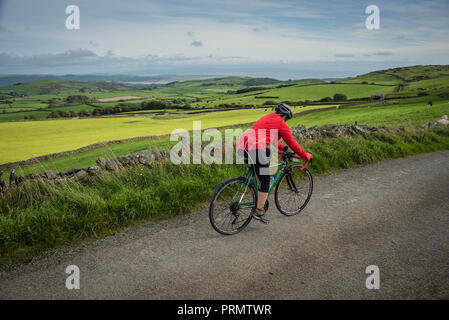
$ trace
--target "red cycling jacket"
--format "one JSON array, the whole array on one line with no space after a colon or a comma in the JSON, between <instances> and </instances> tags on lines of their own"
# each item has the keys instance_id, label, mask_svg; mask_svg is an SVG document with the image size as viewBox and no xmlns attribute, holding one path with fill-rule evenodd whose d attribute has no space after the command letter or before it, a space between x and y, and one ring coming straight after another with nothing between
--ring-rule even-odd
<instances>
[{"instance_id":1,"label":"red cycling jacket","mask_svg":"<svg viewBox=\"0 0 449 320\"><path fill-rule=\"evenodd\" d=\"M271 143L271 138L270 133L276 133L272 130L277 130L277 142L279 150L283 150L284 146L279 140L281 137L293 151L302 158L306 158L306 153L296 141L293 136L289 127L280 115L275 113L271 113L261 118L249 129L241 136L237 143L237 148L245 150L254 150L258 149L265 150Z\"/></svg>"}]
</instances>

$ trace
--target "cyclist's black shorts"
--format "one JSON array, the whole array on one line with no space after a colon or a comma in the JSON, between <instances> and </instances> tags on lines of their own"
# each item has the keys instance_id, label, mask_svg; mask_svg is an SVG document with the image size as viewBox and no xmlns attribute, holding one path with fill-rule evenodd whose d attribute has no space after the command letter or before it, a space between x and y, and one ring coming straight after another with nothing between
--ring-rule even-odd
<instances>
[{"instance_id":1,"label":"cyclist's black shorts","mask_svg":"<svg viewBox=\"0 0 449 320\"><path fill-rule=\"evenodd\" d=\"M261 173L261 168L268 168L270 160L271 154L271 150L267 147L266 150L252 150L248 151L244 150L237 150L241 155L243 154L246 164L255 164L256 173L259 179L260 183L259 191L264 192L268 192L270 185L270 175L268 174L268 170L264 171L263 169Z\"/></svg>"}]
</instances>

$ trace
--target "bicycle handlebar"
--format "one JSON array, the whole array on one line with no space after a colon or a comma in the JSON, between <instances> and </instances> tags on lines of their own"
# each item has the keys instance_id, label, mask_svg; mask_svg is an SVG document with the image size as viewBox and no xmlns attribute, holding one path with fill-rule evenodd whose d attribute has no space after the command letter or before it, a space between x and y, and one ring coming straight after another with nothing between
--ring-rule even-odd
<instances>
[{"instance_id":1,"label":"bicycle handlebar","mask_svg":"<svg viewBox=\"0 0 449 320\"><path fill-rule=\"evenodd\" d=\"M293 158L298 159L305 159L298 156L293 152L291 151L286 151L289 149L285 147L284 148L282 151L280 151L281 156L279 157L278 162L280 162L284 159L288 160L292 160ZM305 163L304 164L299 170L303 171L307 166L309 164L309 160L306 159ZM312 154L311 152L310 154Z\"/></svg>"},{"instance_id":2,"label":"bicycle handlebar","mask_svg":"<svg viewBox=\"0 0 449 320\"><path fill-rule=\"evenodd\" d=\"M289 152L287 151L288 149L287 147L283 147L285 148L280 152L281 156L278 160L278 162L281 162L285 156L288 160L289 157L299 159L305 159L298 156L293 152ZM299 169L302 171L306 168L310 160L306 159L304 165Z\"/></svg>"}]
</instances>

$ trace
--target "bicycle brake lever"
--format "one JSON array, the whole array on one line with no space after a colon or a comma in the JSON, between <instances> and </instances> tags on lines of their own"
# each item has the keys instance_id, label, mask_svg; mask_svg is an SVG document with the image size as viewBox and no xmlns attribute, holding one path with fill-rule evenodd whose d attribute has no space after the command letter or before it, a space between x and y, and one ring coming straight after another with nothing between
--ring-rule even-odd
<instances>
[{"instance_id":1,"label":"bicycle brake lever","mask_svg":"<svg viewBox=\"0 0 449 320\"><path fill-rule=\"evenodd\" d=\"M309 160L306 160L305 163L300 169L302 171L307 167Z\"/></svg>"}]
</instances>

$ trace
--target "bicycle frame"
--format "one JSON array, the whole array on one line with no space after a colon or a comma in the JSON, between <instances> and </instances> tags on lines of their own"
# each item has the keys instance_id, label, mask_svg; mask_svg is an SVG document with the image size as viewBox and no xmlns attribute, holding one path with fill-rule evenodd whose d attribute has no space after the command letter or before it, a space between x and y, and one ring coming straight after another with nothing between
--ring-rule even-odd
<instances>
[{"instance_id":1,"label":"bicycle frame","mask_svg":"<svg viewBox=\"0 0 449 320\"><path fill-rule=\"evenodd\" d=\"M269 168L282 167L278 172L275 177L272 184L271 184L269 188L268 193L272 193L271 192L273 188L276 184L279 179L284 172L286 165L285 161L268 167ZM246 176L246 177L248 180L248 184L250 183L252 178L254 178L254 174L253 170L249 170L249 172ZM256 185L256 189L258 189L259 185L258 179L254 179L255 185Z\"/></svg>"},{"instance_id":2,"label":"bicycle frame","mask_svg":"<svg viewBox=\"0 0 449 320\"><path fill-rule=\"evenodd\" d=\"M239 192L240 192L243 186L245 186L245 189L238 203L240 207L243 206L254 206L254 203L240 203L244 196L248 187L253 179L257 191L259 188L259 184L258 179L255 178L254 165L253 163L252 166L247 168L248 172L246 176L247 180L246 185L242 184L240 188L234 196L231 201L232 203ZM277 164L269 166L268 168L282 167L277 173L275 178L269 188L268 193L269 195L273 188L277 183L279 179L288 167L289 162L282 160L284 158L280 157ZM299 169L302 170L307 166L308 162L306 159L305 165Z\"/></svg>"},{"instance_id":3,"label":"bicycle frame","mask_svg":"<svg viewBox=\"0 0 449 320\"><path fill-rule=\"evenodd\" d=\"M245 189L239 201L239 206L254 206L254 203L240 203L240 202L243 198L249 185L253 179L257 191L259 188L259 184L258 179L255 178L254 171L250 168L252 167L248 167L248 172L246 176L247 180L247 181L246 185L243 184L234 196L231 201L232 203L239 192L240 192L244 185ZM269 168L279 167L283 166L282 167L278 172L275 177L272 184L270 186L268 192L269 195L276 184L277 182L284 172L287 165L283 160L282 162L268 167Z\"/></svg>"}]
</instances>

